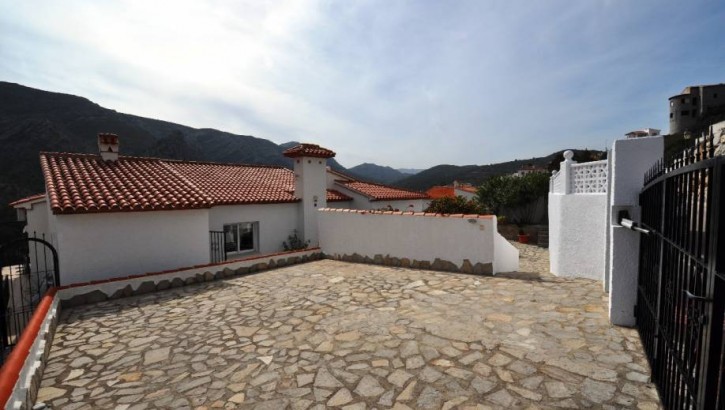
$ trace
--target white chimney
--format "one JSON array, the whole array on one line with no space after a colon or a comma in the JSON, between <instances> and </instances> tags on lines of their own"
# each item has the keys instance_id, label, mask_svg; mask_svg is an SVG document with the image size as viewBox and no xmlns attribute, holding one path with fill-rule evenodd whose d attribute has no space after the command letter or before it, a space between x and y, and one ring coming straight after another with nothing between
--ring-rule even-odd
<instances>
[{"instance_id":1,"label":"white chimney","mask_svg":"<svg viewBox=\"0 0 725 410\"><path fill-rule=\"evenodd\" d=\"M119 139L118 135L114 134L106 133L98 133L98 140L99 152L103 161L109 161L114 162L118 159L119 151Z\"/></svg>"}]
</instances>

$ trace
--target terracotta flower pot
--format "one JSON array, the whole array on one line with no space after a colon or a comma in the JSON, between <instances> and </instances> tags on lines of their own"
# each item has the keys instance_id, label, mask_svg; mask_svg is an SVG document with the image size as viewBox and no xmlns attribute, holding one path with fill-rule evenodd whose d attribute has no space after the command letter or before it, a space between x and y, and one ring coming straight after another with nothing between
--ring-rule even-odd
<instances>
[{"instance_id":1,"label":"terracotta flower pot","mask_svg":"<svg viewBox=\"0 0 725 410\"><path fill-rule=\"evenodd\" d=\"M530 243L529 242L529 235L527 234L520 234L519 233L518 238L519 243L526 244Z\"/></svg>"}]
</instances>

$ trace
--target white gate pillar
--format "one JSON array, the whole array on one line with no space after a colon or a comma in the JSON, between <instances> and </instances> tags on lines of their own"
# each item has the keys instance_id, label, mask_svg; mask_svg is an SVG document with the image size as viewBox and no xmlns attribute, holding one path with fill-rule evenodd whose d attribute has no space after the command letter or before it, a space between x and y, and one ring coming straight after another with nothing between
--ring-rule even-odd
<instances>
[{"instance_id":1,"label":"white gate pillar","mask_svg":"<svg viewBox=\"0 0 725 410\"><path fill-rule=\"evenodd\" d=\"M614 142L611 154L611 179L610 208L608 225L609 233L608 255L609 287L609 316L612 324L624 326L635 326L634 308L637 298L639 255L639 233L620 226L618 222L619 211L623 210L628 212L631 220L640 221L639 194L643 186L645 172L658 160L662 158L664 151L664 138L661 136L618 140Z\"/></svg>"}]
</instances>

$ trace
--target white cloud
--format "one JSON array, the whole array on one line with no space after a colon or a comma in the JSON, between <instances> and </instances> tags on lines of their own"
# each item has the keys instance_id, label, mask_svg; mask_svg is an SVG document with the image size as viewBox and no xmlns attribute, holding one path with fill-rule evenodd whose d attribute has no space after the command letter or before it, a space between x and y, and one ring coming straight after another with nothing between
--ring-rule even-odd
<instances>
[{"instance_id":1,"label":"white cloud","mask_svg":"<svg viewBox=\"0 0 725 410\"><path fill-rule=\"evenodd\" d=\"M721 8L675 12L658 3L587 2L553 1L544 3L488 1L430 3L374 1L339 2L295 1L193 2L189 1L61 2L15 2L0 0L0 42L0 79L49 90L79 94L111 109L200 127L211 127L283 142L294 139L321 143L337 151L343 165L372 162L401 167L423 167L443 163L482 163L547 154L562 147L597 147L634 127L664 127L665 107L656 100L667 94L679 75L683 81L696 81L685 65L673 73L671 65L663 66L658 60L678 61L676 56L698 57L707 69L701 77L714 79L725 55L699 50L690 40L703 38L724 16ZM676 29L667 22L700 21L705 23ZM720 33L710 43L725 44Z\"/></svg>"}]
</instances>

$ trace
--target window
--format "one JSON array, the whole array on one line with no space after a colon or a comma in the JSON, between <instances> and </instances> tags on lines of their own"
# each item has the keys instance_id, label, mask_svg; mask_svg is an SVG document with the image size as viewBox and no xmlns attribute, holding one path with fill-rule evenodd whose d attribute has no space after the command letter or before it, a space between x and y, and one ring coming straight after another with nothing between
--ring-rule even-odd
<instances>
[{"instance_id":1,"label":"window","mask_svg":"<svg viewBox=\"0 0 725 410\"><path fill-rule=\"evenodd\" d=\"M716 93L714 93L713 96L714 99L717 99L718 98L718 94Z\"/></svg>"},{"instance_id":2,"label":"window","mask_svg":"<svg viewBox=\"0 0 725 410\"><path fill-rule=\"evenodd\" d=\"M681 111L681 116L689 116L689 112L688 110L685 110Z\"/></svg>"},{"instance_id":3,"label":"window","mask_svg":"<svg viewBox=\"0 0 725 410\"><path fill-rule=\"evenodd\" d=\"M225 247L225 251L229 253L240 252L252 252L257 250L257 242L258 222L245 222L243 223L227 224L223 226Z\"/></svg>"},{"instance_id":4,"label":"window","mask_svg":"<svg viewBox=\"0 0 725 410\"><path fill-rule=\"evenodd\" d=\"M692 99L692 103L693 105L697 105L698 101L698 98L697 97L693 97Z\"/></svg>"},{"instance_id":5,"label":"window","mask_svg":"<svg viewBox=\"0 0 725 410\"><path fill-rule=\"evenodd\" d=\"M670 112L669 117L671 120L674 116L674 114L672 113L671 114Z\"/></svg>"}]
</instances>

